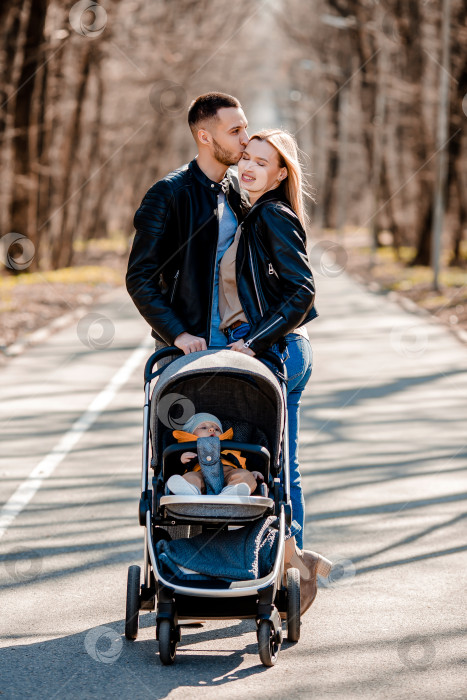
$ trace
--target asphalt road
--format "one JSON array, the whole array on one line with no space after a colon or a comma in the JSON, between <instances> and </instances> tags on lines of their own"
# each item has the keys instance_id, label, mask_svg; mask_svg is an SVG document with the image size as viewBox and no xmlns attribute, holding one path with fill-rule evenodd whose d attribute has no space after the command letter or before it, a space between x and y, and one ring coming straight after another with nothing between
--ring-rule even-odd
<instances>
[{"instance_id":1,"label":"asphalt road","mask_svg":"<svg viewBox=\"0 0 467 700\"><path fill-rule=\"evenodd\" d=\"M0 687L1 698L171 698L374 698L466 698L466 641L465 637L467 450L467 348L444 327L402 309L387 297L366 291L345 275L325 275L317 274L319 319L309 325L314 353L314 372L302 402L301 460L307 504L306 544L337 562L330 581L321 584L315 604L303 620L301 642L283 645L276 667L268 670L259 663L253 621L210 622L201 627L185 627L175 666L162 668L157 655L153 613L142 613L139 640L130 644L123 636L127 566L141 561L143 531L137 524L142 423L142 367L152 348L145 325L121 290L96 309L103 321L88 316L0 368L1 494L4 534L0 541L1 612Z\"/></svg>"}]
</instances>

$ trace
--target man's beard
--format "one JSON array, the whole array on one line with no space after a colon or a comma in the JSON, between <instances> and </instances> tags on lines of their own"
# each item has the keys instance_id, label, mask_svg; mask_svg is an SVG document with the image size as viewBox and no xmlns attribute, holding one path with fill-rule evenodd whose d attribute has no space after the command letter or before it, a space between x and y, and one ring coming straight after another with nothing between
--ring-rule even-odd
<instances>
[{"instance_id":1,"label":"man's beard","mask_svg":"<svg viewBox=\"0 0 467 700\"><path fill-rule=\"evenodd\" d=\"M236 165L238 161L238 157L234 156L231 152L225 149L213 138L214 153L213 154L216 160L223 165L228 166Z\"/></svg>"}]
</instances>

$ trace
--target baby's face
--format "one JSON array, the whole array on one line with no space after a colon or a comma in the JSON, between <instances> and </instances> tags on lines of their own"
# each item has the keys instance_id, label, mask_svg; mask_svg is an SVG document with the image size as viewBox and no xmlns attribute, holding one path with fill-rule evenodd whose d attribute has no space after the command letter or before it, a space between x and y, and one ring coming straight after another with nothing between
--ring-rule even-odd
<instances>
[{"instance_id":1,"label":"baby's face","mask_svg":"<svg viewBox=\"0 0 467 700\"><path fill-rule=\"evenodd\" d=\"M220 428L216 423L208 421L204 421L193 431L196 436L201 437L206 437L214 435L216 436L220 436L221 432Z\"/></svg>"}]
</instances>

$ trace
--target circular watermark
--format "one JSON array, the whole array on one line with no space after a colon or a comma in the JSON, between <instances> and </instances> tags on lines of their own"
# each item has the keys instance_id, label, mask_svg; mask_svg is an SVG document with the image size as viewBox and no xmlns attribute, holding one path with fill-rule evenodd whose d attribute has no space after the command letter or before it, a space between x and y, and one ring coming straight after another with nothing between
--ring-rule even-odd
<instances>
[{"instance_id":1,"label":"circular watermark","mask_svg":"<svg viewBox=\"0 0 467 700\"><path fill-rule=\"evenodd\" d=\"M425 669L432 664L436 656L436 650L434 642L430 639L411 635L406 637L398 643L397 650L399 658L404 665L412 669Z\"/></svg>"},{"instance_id":2,"label":"circular watermark","mask_svg":"<svg viewBox=\"0 0 467 700\"><path fill-rule=\"evenodd\" d=\"M467 94L466 94L463 99L462 102L462 109L466 117L467 115Z\"/></svg>"},{"instance_id":3,"label":"circular watermark","mask_svg":"<svg viewBox=\"0 0 467 700\"><path fill-rule=\"evenodd\" d=\"M0 242L0 258L5 266L11 269L19 271L27 269L33 261L35 252L35 247L33 243L28 237L23 234L15 232L9 232L1 237Z\"/></svg>"},{"instance_id":4,"label":"circular watermark","mask_svg":"<svg viewBox=\"0 0 467 700\"><path fill-rule=\"evenodd\" d=\"M77 333L78 337L83 344L92 349L101 349L109 347L112 343L115 335L115 328L113 322L107 317L96 312L91 312L80 319L77 325Z\"/></svg>"},{"instance_id":5,"label":"circular watermark","mask_svg":"<svg viewBox=\"0 0 467 700\"><path fill-rule=\"evenodd\" d=\"M318 575L318 580L321 585L327 588L336 588L344 585L348 585L353 583L356 573L356 567L352 560L344 555L337 554L330 557L332 563L332 567L328 577L326 578Z\"/></svg>"},{"instance_id":6,"label":"circular watermark","mask_svg":"<svg viewBox=\"0 0 467 700\"><path fill-rule=\"evenodd\" d=\"M43 558L41 554L35 550L23 547L18 549L12 550L3 557L4 565L8 575L14 582L18 583L31 581L39 577L42 571L43 563Z\"/></svg>"},{"instance_id":7,"label":"circular watermark","mask_svg":"<svg viewBox=\"0 0 467 700\"><path fill-rule=\"evenodd\" d=\"M183 86L170 80L160 80L155 83L150 90L149 101L155 111L162 115L169 116L176 116L185 109L187 98L187 93Z\"/></svg>"},{"instance_id":8,"label":"circular watermark","mask_svg":"<svg viewBox=\"0 0 467 700\"><path fill-rule=\"evenodd\" d=\"M102 34L107 24L107 14L104 8L96 2L92 0L80 0L72 6L69 15L69 22L74 31L82 36L90 38L96 38Z\"/></svg>"},{"instance_id":9,"label":"circular watermark","mask_svg":"<svg viewBox=\"0 0 467 700\"><path fill-rule=\"evenodd\" d=\"M160 421L167 427L171 429L182 429L184 424L196 413L195 407L192 401L183 395L175 393L171 393L163 397L157 404L157 415Z\"/></svg>"},{"instance_id":10,"label":"circular watermark","mask_svg":"<svg viewBox=\"0 0 467 700\"><path fill-rule=\"evenodd\" d=\"M310 251L310 262L313 270L325 277L334 278L342 274L346 267L348 259L348 254L345 248L337 242L328 240L323 240L315 244Z\"/></svg>"},{"instance_id":11,"label":"circular watermark","mask_svg":"<svg viewBox=\"0 0 467 700\"><path fill-rule=\"evenodd\" d=\"M391 329L390 340L392 348L401 356L412 358L418 358L425 352L428 346L428 334L426 328L420 325L413 325L409 326L396 326Z\"/></svg>"},{"instance_id":12,"label":"circular watermark","mask_svg":"<svg viewBox=\"0 0 467 700\"><path fill-rule=\"evenodd\" d=\"M123 642L120 634L110 627L106 626L102 626L90 630L86 635L84 641L84 645L87 653L96 661L106 664L114 664L120 656L123 648Z\"/></svg>"},{"instance_id":13,"label":"circular watermark","mask_svg":"<svg viewBox=\"0 0 467 700\"><path fill-rule=\"evenodd\" d=\"M401 38L398 30L396 18L390 13L385 13L382 18L381 27L382 31L389 40L395 43L400 44Z\"/></svg>"}]
</instances>

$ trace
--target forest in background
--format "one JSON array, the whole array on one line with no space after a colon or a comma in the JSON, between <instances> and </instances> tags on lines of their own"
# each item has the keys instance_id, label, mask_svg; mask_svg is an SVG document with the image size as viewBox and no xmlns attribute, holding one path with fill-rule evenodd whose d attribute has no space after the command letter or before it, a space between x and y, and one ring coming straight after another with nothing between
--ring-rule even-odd
<instances>
[{"instance_id":1,"label":"forest in background","mask_svg":"<svg viewBox=\"0 0 467 700\"><path fill-rule=\"evenodd\" d=\"M66 2L51 0L13 0L0 6L0 226L2 234L4 274L72 266L78 243L112 236L117 230L131 236L133 213L152 182L194 156L194 145L186 124L186 110L192 98L210 89L236 94L255 128L279 124L295 133L306 158L314 195L312 236L319 241L324 230L346 231L346 244L352 244L352 231L370 230L373 245L414 251L407 263L429 266L438 160L441 153L437 139L442 71L448 71L449 98L445 150L447 156L443 248L448 264L466 265L465 236L467 213L467 7L464 0L450 0L449 64L442 67L443 0L265 0L253 3L242 0L113 0Z\"/></svg>"}]
</instances>

